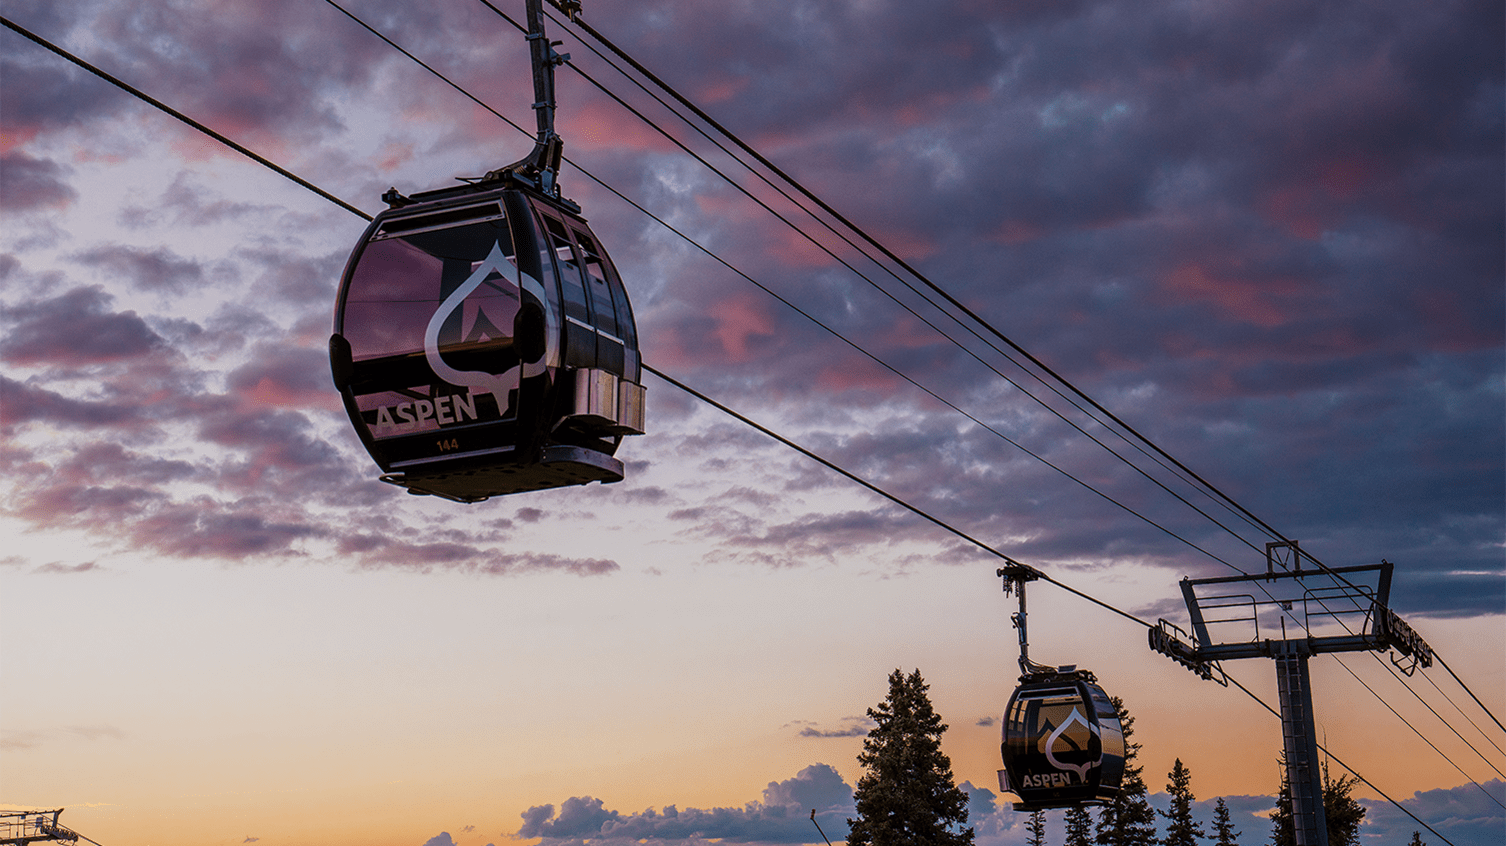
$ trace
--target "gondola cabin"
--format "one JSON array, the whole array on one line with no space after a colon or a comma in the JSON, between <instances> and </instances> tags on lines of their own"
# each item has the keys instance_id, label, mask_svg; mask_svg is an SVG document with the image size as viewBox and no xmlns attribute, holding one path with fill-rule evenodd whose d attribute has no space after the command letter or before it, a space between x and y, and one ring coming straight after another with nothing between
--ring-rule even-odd
<instances>
[{"instance_id":1,"label":"gondola cabin","mask_svg":"<svg viewBox=\"0 0 1506 846\"><path fill-rule=\"evenodd\" d=\"M1124 768L1125 744L1120 723L1106 694L1085 670L1025 676L1011 697L1004 712L1001 750L1005 769L999 771L1000 788L1021 798L1014 809L1024 811L1105 803L1119 794Z\"/></svg>"},{"instance_id":2,"label":"gondola cabin","mask_svg":"<svg viewBox=\"0 0 1506 846\"><path fill-rule=\"evenodd\" d=\"M627 294L610 260L574 204L506 178L488 189L467 185L405 197L393 191L351 255L342 278L330 344L332 374L354 428L387 481L415 492L471 503L502 494L623 479L623 464L613 456L623 436L644 432L644 394L635 325Z\"/></svg>"}]
</instances>

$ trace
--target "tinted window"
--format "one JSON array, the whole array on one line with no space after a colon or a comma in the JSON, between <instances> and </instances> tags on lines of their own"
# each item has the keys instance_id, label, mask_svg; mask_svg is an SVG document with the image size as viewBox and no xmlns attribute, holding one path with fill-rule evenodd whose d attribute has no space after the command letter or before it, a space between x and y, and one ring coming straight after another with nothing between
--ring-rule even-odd
<instances>
[{"instance_id":1,"label":"tinted window","mask_svg":"<svg viewBox=\"0 0 1506 846\"><path fill-rule=\"evenodd\" d=\"M515 250L505 219L496 214L489 220L439 228L397 227L394 235L380 235L364 248L352 273L344 298L339 330L350 344L354 365L352 390L373 437L378 439L440 428L447 425L503 416L516 388L518 359L513 350L513 326L520 302ZM433 350L426 349L426 341L432 331Z\"/></svg>"}]
</instances>

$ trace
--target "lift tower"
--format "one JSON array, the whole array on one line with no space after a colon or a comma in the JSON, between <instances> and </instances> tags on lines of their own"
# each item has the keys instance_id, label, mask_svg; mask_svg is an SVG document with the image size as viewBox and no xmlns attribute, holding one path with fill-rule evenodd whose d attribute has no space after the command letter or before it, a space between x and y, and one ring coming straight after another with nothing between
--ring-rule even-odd
<instances>
[{"instance_id":1,"label":"lift tower","mask_svg":"<svg viewBox=\"0 0 1506 846\"><path fill-rule=\"evenodd\" d=\"M77 844L80 840L99 846L97 842L59 823L58 819L64 808L49 811L0 811L0 846L27 846L34 843L54 843Z\"/></svg>"},{"instance_id":2,"label":"lift tower","mask_svg":"<svg viewBox=\"0 0 1506 846\"><path fill-rule=\"evenodd\" d=\"M1394 649L1403 657L1391 659L1408 676L1419 666L1431 666L1432 649L1388 607L1393 564L1384 560L1378 565L1304 570L1297 541L1267 543L1267 570L1265 574L1203 579L1183 579L1180 583L1191 621L1193 638L1163 618L1149 633L1150 648L1176 660L1206 678L1224 681L1216 662L1228 659L1264 657L1275 659L1285 762L1290 793L1296 846L1329 846L1308 661L1313 654ZM1216 641L1211 629L1224 633L1235 627L1250 635L1249 639ZM1279 626L1280 638L1261 635L1262 622L1269 630ZM1289 618L1296 624L1290 633L1287 628ZM1249 585L1248 592L1239 591L1237 585Z\"/></svg>"}]
</instances>

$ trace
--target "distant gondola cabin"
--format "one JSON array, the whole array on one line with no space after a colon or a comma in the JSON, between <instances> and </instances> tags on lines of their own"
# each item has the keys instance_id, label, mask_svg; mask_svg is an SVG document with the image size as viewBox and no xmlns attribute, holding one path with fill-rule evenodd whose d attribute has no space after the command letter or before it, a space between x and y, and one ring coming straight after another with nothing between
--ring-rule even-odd
<instances>
[{"instance_id":1,"label":"distant gondola cabin","mask_svg":"<svg viewBox=\"0 0 1506 846\"><path fill-rule=\"evenodd\" d=\"M1111 701L1089 674L1079 671L1024 677L1007 704L1003 719L1001 751L1005 769L999 771L1001 789L1021 798L1014 808L1025 811L1105 803L1119 794L1124 769L1125 745L1121 725Z\"/></svg>"}]
</instances>

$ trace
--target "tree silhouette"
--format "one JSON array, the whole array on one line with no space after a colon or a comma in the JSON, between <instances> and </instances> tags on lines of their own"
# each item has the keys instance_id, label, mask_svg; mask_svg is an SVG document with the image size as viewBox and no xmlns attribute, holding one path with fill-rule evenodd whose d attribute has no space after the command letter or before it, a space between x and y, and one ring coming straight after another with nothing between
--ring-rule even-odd
<instances>
[{"instance_id":1,"label":"tree silhouette","mask_svg":"<svg viewBox=\"0 0 1506 846\"><path fill-rule=\"evenodd\" d=\"M877 724L869 733L857 761L866 769L855 790L856 819L849 819L848 846L972 846L975 831L966 825L968 796L955 785L949 758L941 752L940 739L947 727L935 713L926 692L928 687L917 669L907 677L897 668L889 677L889 692L885 701L866 712Z\"/></svg>"},{"instance_id":2,"label":"tree silhouette","mask_svg":"<svg viewBox=\"0 0 1506 846\"><path fill-rule=\"evenodd\" d=\"M1198 838L1206 837L1199 822L1194 821L1192 814L1192 804L1196 801L1190 787L1191 780L1190 773L1177 757L1173 769L1168 775L1170 780L1167 786L1170 802L1169 810L1157 812L1169 821L1165 835L1161 841L1164 846L1198 846Z\"/></svg>"},{"instance_id":3,"label":"tree silhouette","mask_svg":"<svg viewBox=\"0 0 1506 846\"><path fill-rule=\"evenodd\" d=\"M1239 831L1234 830L1230 814L1224 799L1220 797L1216 804L1213 823L1214 829L1215 846L1237 846Z\"/></svg>"},{"instance_id":4,"label":"tree silhouette","mask_svg":"<svg viewBox=\"0 0 1506 846\"><path fill-rule=\"evenodd\" d=\"M1027 827L1029 835L1027 839L1027 846L1045 846L1045 830L1044 811L1039 809L1031 813Z\"/></svg>"},{"instance_id":5,"label":"tree silhouette","mask_svg":"<svg viewBox=\"0 0 1506 846\"><path fill-rule=\"evenodd\" d=\"M1086 807L1081 805L1068 808L1064 814L1066 832L1064 846L1092 846L1092 822L1091 817Z\"/></svg>"},{"instance_id":6,"label":"tree silhouette","mask_svg":"<svg viewBox=\"0 0 1506 846\"><path fill-rule=\"evenodd\" d=\"M1121 698L1116 696L1109 698L1121 725L1125 742L1125 759L1120 794L1100 808L1094 842L1100 846L1154 846L1157 842L1154 809L1149 805L1146 786L1142 778L1143 768L1135 764L1141 744L1129 742L1133 732L1134 717L1130 716Z\"/></svg>"},{"instance_id":7,"label":"tree silhouette","mask_svg":"<svg viewBox=\"0 0 1506 846\"><path fill-rule=\"evenodd\" d=\"M1353 788L1358 782L1357 777L1341 775L1336 781L1330 779L1326 760L1323 766L1324 799L1325 813L1329 835L1329 846L1359 846L1359 829L1367 811L1351 794Z\"/></svg>"},{"instance_id":8,"label":"tree silhouette","mask_svg":"<svg viewBox=\"0 0 1506 846\"><path fill-rule=\"evenodd\" d=\"M1325 760L1322 771L1324 814L1326 818L1329 846L1359 846L1358 832L1366 812L1364 807L1350 794L1358 779L1352 776L1340 776L1337 780L1331 779ZM1283 752L1278 758L1281 776L1276 809L1269 815L1273 822L1270 842L1271 846L1295 846L1295 834L1290 786Z\"/></svg>"}]
</instances>

